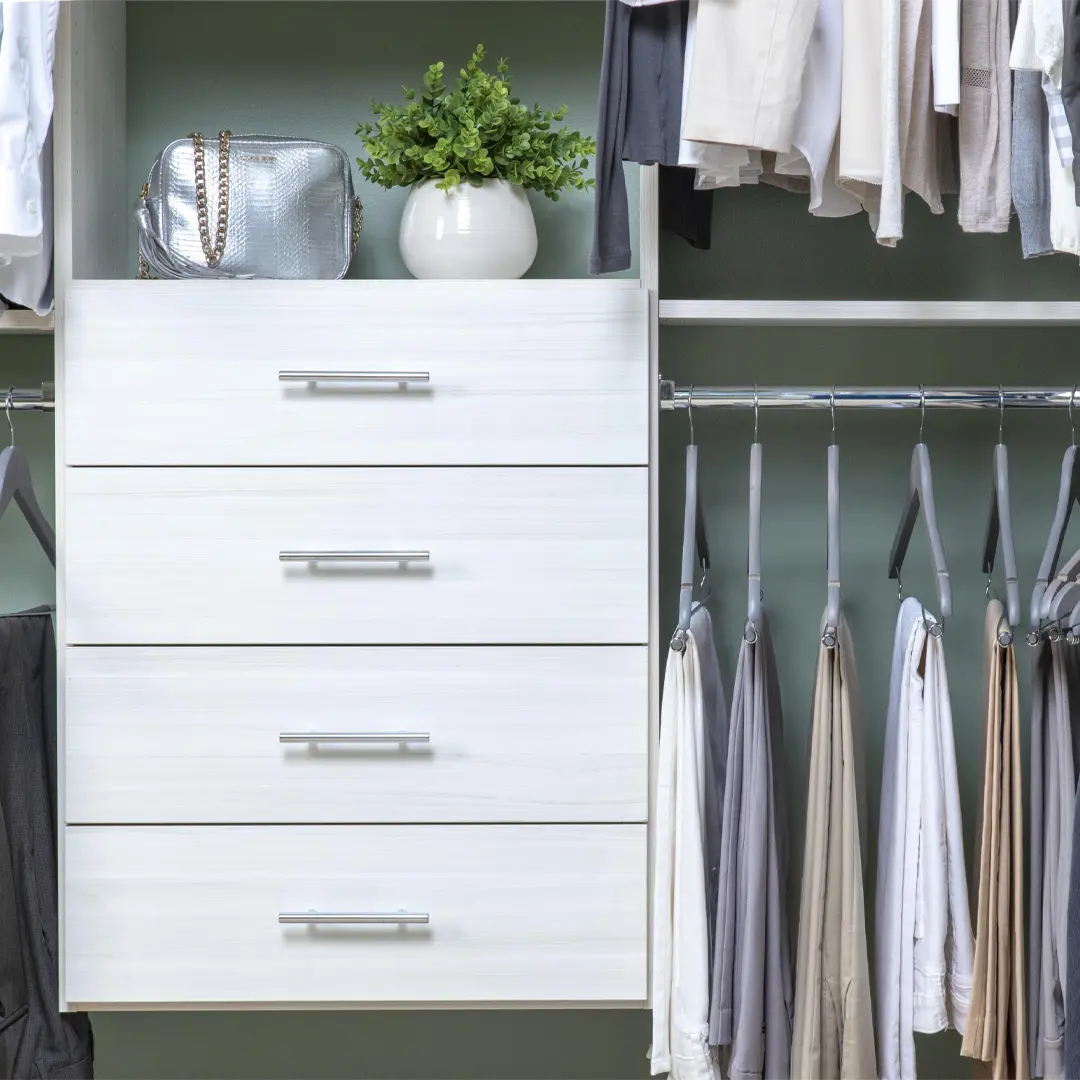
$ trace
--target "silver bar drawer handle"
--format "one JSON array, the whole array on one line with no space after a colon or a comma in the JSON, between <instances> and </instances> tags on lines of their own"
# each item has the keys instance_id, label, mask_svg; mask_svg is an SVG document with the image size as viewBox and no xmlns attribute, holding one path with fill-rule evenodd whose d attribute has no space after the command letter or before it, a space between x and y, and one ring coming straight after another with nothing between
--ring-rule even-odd
<instances>
[{"instance_id":1,"label":"silver bar drawer handle","mask_svg":"<svg viewBox=\"0 0 1080 1080\"><path fill-rule=\"evenodd\" d=\"M429 562L431 558L430 551L281 551L279 555L279 561L284 563L299 562L345 562L368 563L398 563Z\"/></svg>"},{"instance_id":2,"label":"silver bar drawer handle","mask_svg":"<svg viewBox=\"0 0 1080 1080\"><path fill-rule=\"evenodd\" d=\"M328 733L306 732L288 732L279 734L279 742L285 744L385 744L430 743L431 737L429 732L401 732Z\"/></svg>"},{"instance_id":3,"label":"silver bar drawer handle","mask_svg":"<svg viewBox=\"0 0 1080 1080\"><path fill-rule=\"evenodd\" d=\"M370 383L429 383L431 377L429 372L408 371L404 372L374 371L306 371L284 370L279 372L279 382L347 382Z\"/></svg>"},{"instance_id":4,"label":"silver bar drawer handle","mask_svg":"<svg viewBox=\"0 0 1080 1080\"><path fill-rule=\"evenodd\" d=\"M288 925L427 925L430 921L430 915L425 912L400 912L343 913L323 912L284 912L279 914L279 924Z\"/></svg>"}]
</instances>

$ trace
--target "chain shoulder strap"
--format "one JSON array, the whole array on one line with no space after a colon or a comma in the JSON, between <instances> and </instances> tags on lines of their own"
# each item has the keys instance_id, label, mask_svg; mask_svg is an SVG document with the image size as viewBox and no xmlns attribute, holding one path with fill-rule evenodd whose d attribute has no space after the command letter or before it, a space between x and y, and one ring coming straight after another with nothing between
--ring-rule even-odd
<instances>
[{"instance_id":1,"label":"chain shoulder strap","mask_svg":"<svg viewBox=\"0 0 1080 1080\"><path fill-rule=\"evenodd\" d=\"M203 134L195 132L191 134L194 146L196 206L200 239L207 265L211 268L217 268L222 260L226 245L229 211L229 155L231 136L230 131L220 131L219 139L218 204L215 237L211 243L205 168L205 146Z\"/></svg>"}]
</instances>

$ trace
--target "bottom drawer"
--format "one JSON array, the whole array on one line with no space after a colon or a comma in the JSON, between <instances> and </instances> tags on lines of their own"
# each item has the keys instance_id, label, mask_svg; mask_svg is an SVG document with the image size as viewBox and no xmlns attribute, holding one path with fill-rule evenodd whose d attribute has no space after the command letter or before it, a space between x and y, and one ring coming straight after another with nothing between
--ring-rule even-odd
<instances>
[{"instance_id":1,"label":"bottom drawer","mask_svg":"<svg viewBox=\"0 0 1080 1080\"><path fill-rule=\"evenodd\" d=\"M65 835L65 935L61 993L69 1008L163 1005L237 1005L507 1003L642 1003L646 996L647 888L646 826L642 825L407 826L67 827ZM308 924L281 922L282 915L311 920Z\"/></svg>"}]
</instances>

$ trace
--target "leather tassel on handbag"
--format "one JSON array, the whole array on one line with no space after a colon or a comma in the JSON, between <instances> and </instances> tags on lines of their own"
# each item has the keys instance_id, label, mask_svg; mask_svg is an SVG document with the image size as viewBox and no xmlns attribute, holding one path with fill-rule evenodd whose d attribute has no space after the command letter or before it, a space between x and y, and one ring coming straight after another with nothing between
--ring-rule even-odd
<instances>
[{"instance_id":1,"label":"leather tassel on handbag","mask_svg":"<svg viewBox=\"0 0 1080 1080\"><path fill-rule=\"evenodd\" d=\"M232 135L225 130L214 140L197 133L168 145L157 157L137 205L140 278L185 279L340 279L347 273L363 224L363 207L354 194L350 163L343 150L331 144L269 135ZM207 192L217 191L216 207L211 207Z\"/></svg>"}]
</instances>

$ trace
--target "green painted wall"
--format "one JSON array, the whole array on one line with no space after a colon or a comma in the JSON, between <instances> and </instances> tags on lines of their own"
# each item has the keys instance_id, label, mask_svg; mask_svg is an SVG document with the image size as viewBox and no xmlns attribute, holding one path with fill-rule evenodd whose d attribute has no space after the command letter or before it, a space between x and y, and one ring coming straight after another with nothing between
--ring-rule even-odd
<instances>
[{"instance_id":1,"label":"green painted wall","mask_svg":"<svg viewBox=\"0 0 1080 1080\"><path fill-rule=\"evenodd\" d=\"M215 1L128 4L128 145L129 201L132 205L154 159L164 145L193 131L265 132L318 138L341 146L353 160L364 151L355 133L358 121L371 119L369 100L400 102L402 83L418 88L430 62L445 60L448 72L457 72L478 42L485 44L489 61L509 56L516 94L525 102L569 106L566 122L595 135L604 7L598 3L385 2L355 3L285 1L262 3ZM571 191L556 203L531 192L540 240L539 254L529 277L585 276L591 240L592 196ZM365 229L351 277L409 277L397 249L397 231L407 191L368 185L353 168L366 211ZM636 209L636 169L630 201ZM130 236L134 274L134 228Z\"/></svg>"}]
</instances>

